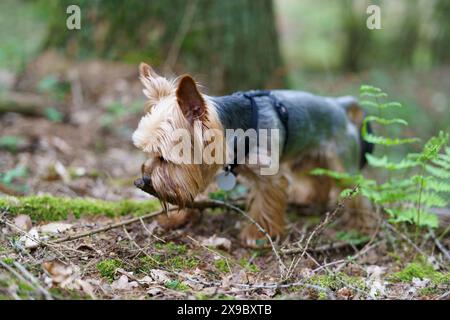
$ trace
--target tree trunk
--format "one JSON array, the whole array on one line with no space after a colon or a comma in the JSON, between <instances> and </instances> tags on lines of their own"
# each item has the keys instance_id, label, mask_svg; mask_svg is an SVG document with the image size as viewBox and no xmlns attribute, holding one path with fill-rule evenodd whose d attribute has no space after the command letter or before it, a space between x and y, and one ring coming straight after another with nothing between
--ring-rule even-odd
<instances>
[{"instance_id":1,"label":"tree trunk","mask_svg":"<svg viewBox=\"0 0 450 320\"><path fill-rule=\"evenodd\" d=\"M420 38L420 24L421 20L417 1L410 1L405 5L404 10L403 19L400 31L399 31L397 36L391 46L396 49L393 53L396 61L401 65L406 66L412 66L417 47L419 46Z\"/></svg>"},{"instance_id":2,"label":"tree trunk","mask_svg":"<svg viewBox=\"0 0 450 320\"><path fill-rule=\"evenodd\" d=\"M191 72L212 93L219 94L239 90L274 87L281 87L285 85L277 34L272 0L229 0L225 1L197 0L154 0L150 1L132 0L124 1L102 0L63 0L51 2L51 10L55 19L51 21L46 46L62 49L68 57L79 58L99 57L135 63L146 61L164 73L176 73ZM82 12L81 30L68 30L62 17L69 4L78 4Z\"/></svg>"},{"instance_id":3,"label":"tree trunk","mask_svg":"<svg viewBox=\"0 0 450 320\"><path fill-rule=\"evenodd\" d=\"M345 71L356 72L361 70L363 66L365 56L368 51L371 44L371 33L366 24L367 15L365 12L366 7L365 2L350 0L341 2L343 33L345 36L345 41L342 56L342 67Z\"/></svg>"},{"instance_id":4,"label":"tree trunk","mask_svg":"<svg viewBox=\"0 0 450 320\"><path fill-rule=\"evenodd\" d=\"M432 47L434 58L436 64L450 63L450 21L449 17L450 7L450 2L447 0L437 0L434 9L433 15L433 19L436 24L436 31Z\"/></svg>"}]
</instances>

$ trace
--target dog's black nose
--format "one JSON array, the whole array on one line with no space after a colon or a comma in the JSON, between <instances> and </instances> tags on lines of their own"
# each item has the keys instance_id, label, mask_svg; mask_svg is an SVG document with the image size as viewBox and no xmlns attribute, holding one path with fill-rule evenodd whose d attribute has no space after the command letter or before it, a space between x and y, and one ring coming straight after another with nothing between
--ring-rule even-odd
<instances>
[{"instance_id":1,"label":"dog's black nose","mask_svg":"<svg viewBox=\"0 0 450 320\"><path fill-rule=\"evenodd\" d=\"M152 185L151 180L148 176L144 176L141 178L139 178L134 181L134 185L141 190L154 196L156 196L156 192Z\"/></svg>"},{"instance_id":2,"label":"dog's black nose","mask_svg":"<svg viewBox=\"0 0 450 320\"><path fill-rule=\"evenodd\" d=\"M144 180L141 178L139 178L135 180L134 183L135 186L140 189L144 188L145 184Z\"/></svg>"},{"instance_id":3,"label":"dog's black nose","mask_svg":"<svg viewBox=\"0 0 450 320\"><path fill-rule=\"evenodd\" d=\"M149 186L151 185L151 181L149 177L144 175L142 179L145 185Z\"/></svg>"}]
</instances>

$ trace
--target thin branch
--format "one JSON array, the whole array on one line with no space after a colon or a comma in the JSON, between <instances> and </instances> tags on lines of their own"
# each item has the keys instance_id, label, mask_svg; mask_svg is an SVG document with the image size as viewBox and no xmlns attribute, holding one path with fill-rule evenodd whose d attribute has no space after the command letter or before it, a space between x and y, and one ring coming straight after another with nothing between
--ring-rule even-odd
<instances>
[{"instance_id":1,"label":"thin branch","mask_svg":"<svg viewBox=\"0 0 450 320\"><path fill-rule=\"evenodd\" d=\"M28 284L31 287L36 289L42 293L40 294L43 294L45 298L49 300L53 300L52 296L50 295L48 291L43 288L38 282L34 282L34 277L24 268L19 268L24 274L23 270L25 270L27 275L29 275L27 278L26 276L19 273L1 259L0 260L0 265L8 271L18 279L24 283ZM16 267L20 266L18 263L14 262L14 264Z\"/></svg>"},{"instance_id":2,"label":"thin branch","mask_svg":"<svg viewBox=\"0 0 450 320\"><path fill-rule=\"evenodd\" d=\"M108 224L100 228L72 235L68 235L68 236L50 241L50 243L55 243L53 244L60 243L70 241L86 237L103 232L104 232L127 225L137 222L141 220L146 219L157 216L165 212L165 210L161 210L159 211L150 213L146 215L125 220L115 223ZM177 210L177 208L172 208L168 210L170 211Z\"/></svg>"},{"instance_id":3,"label":"thin branch","mask_svg":"<svg viewBox=\"0 0 450 320\"><path fill-rule=\"evenodd\" d=\"M233 210L241 214L245 217L258 228L259 231L264 234L264 235L268 240L274 253L279 265L280 273L283 277L287 269L280 256L271 237L264 228L249 215L244 211L238 207L228 203L222 201L216 200L210 200L206 202L210 202L218 206L223 206Z\"/></svg>"},{"instance_id":4,"label":"thin branch","mask_svg":"<svg viewBox=\"0 0 450 320\"><path fill-rule=\"evenodd\" d=\"M431 232L431 236L436 246L443 254L445 258L449 261L450 261L450 254L448 250L445 247L439 240L436 236L434 232L432 230Z\"/></svg>"},{"instance_id":5,"label":"thin branch","mask_svg":"<svg viewBox=\"0 0 450 320\"><path fill-rule=\"evenodd\" d=\"M27 278L31 281L44 296L47 300L53 300L53 299L50 293L44 287L43 288L39 282L26 268L16 261L14 261L14 266Z\"/></svg>"}]
</instances>

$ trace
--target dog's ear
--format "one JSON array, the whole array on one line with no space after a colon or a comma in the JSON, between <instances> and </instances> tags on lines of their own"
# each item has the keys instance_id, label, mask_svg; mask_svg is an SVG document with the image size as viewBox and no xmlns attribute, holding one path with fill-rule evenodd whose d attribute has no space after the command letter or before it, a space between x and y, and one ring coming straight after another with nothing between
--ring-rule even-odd
<instances>
[{"instance_id":1,"label":"dog's ear","mask_svg":"<svg viewBox=\"0 0 450 320\"><path fill-rule=\"evenodd\" d=\"M143 62L141 62L139 66L139 74L141 78L155 78L160 76L147 64Z\"/></svg>"},{"instance_id":2,"label":"dog's ear","mask_svg":"<svg viewBox=\"0 0 450 320\"><path fill-rule=\"evenodd\" d=\"M140 80L144 87L143 93L149 98L146 109L150 108L155 105L164 97L168 96L173 93L175 88L172 83L165 78L157 74L148 64L144 63L140 63L139 68L139 76Z\"/></svg>"},{"instance_id":3,"label":"dog's ear","mask_svg":"<svg viewBox=\"0 0 450 320\"><path fill-rule=\"evenodd\" d=\"M361 126L363 121L364 121L364 115L365 117L364 110L357 104L353 104L349 106L348 106L346 110L347 115L351 122L352 122L358 126L359 127Z\"/></svg>"},{"instance_id":4,"label":"dog's ear","mask_svg":"<svg viewBox=\"0 0 450 320\"><path fill-rule=\"evenodd\" d=\"M176 93L177 100L180 107L186 119L191 123L197 120L203 121L206 116L206 105L204 100L200 93L194 80L191 76L186 75L181 78Z\"/></svg>"}]
</instances>

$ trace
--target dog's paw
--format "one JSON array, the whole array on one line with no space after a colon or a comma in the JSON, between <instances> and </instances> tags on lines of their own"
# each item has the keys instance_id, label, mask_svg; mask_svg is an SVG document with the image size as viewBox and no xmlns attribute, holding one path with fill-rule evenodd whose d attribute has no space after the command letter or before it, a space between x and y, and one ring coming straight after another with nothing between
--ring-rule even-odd
<instances>
[{"instance_id":1,"label":"dog's paw","mask_svg":"<svg viewBox=\"0 0 450 320\"><path fill-rule=\"evenodd\" d=\"M240 239L243 246L253 248L265 248L270 247L270 243L269 240L266 235L259 230L255 225L252 224L247 226L241 231L240 235ZM272 234L272 239L277 238L278 238L278 235L273 236Z\"/></svg>"},{"instance_id":2,"label":"dog's paw","mask_svg":"<svg viewBox=\"0 0 450 320\"><path fill-rule=\"evenodd\" d=\"M167 215L159 215L157 219L159 225L165 229L175 229L181 227L190 221L196 219L197 213L195 210L188 209L184 209L182 210L170 212L169 211Z\"/></svg>"}]
</instances>

